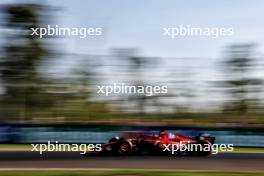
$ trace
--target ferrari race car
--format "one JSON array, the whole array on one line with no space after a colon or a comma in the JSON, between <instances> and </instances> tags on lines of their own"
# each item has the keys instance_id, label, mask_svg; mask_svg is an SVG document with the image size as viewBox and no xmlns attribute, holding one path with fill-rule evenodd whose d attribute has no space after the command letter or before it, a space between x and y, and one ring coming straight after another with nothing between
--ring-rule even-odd
<instances>
[{"instance_id":1,"label":"ferrari race car","mask_svg":"<svg viewBox=\"0 0 264 176\"><path fill-rule=\"evenodd\" d=\"M123 155L141 154L162 155L191 155L206 156L210 154L212 149L211 147L215 140L216 139L208 134L204 134L200 133L199 135L193 137L189 137L174 133L162 131L158 133L144 132L126 132L121 135L123 137L116 136L110 139L108 143L102 145L102 153L106 154Z\"/></svg>"}]
</instances>

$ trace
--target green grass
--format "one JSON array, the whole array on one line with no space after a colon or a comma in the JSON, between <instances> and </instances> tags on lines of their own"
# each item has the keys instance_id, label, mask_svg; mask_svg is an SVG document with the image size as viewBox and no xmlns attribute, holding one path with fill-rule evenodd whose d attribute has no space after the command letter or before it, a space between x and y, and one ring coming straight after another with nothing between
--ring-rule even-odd
<instances>
[{"instance_id":1,"label":"green grass","mask_svg":"<svg viewBox=\"0 0 264 176\"><path fill-rule=\"evenodd\" d=\"M240 147L234 147L234 152L250 153L255 153L253 152L258 153L264 153L264 148L254 148Z\"/></svg>"},{"instance_id":2,"label":"green grass","mask_svg":"<svg viewBox=\"0 0 264 176\"><path fill-rule=\"evenodd\" d=\"M26 151L30 151L32 148L33 147L29 144L0 144L0 151L20 151L18 150Z\"/></svg>"},{"instance_id":3,"label":"green grass","mask_svg":"<svg viewBox=\"0 0 264 176\"><path fill-rule=\"evenodd\" d=\"M263 176L264 172L231 172L211 171L213 172L207 171L173 171L151 170L126 170L122 169L124 170L84 170L80 171L74 170L51 170L47 171L43 170L33 171L0 171L0 175L3 176L15 176L13 175L20 176L228 176L259 176Z\"/></svg>"}]
</instances>

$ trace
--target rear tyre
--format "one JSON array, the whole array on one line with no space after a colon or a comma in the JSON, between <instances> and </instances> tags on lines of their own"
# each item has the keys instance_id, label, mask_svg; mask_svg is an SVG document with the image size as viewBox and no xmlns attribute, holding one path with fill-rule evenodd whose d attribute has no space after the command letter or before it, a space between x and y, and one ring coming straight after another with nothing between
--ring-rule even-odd
<instances>
[{"instance_id":1,"label":"rear tyre","mask_svg":"<svg viewBox=\"0 0 264 176\"><path fill-rule=\"evenodd\" d=\"M109 140L109 143L116 142L121 139L117 136L114 137Z\"/></svg>"},{"instance_id":2,"label":"rear tyre","mask_svg":"<svg viewBox=\"0 0 264 176\"><path fill-rule=\"evenodd\" d=\"M201 151L197 154L200 156L209 156L211 154L212 150L211 149L212 143L206 140L207 141L204 141L201 143L203 147L203 151ZM205 147L207 150L209 145L210 147L210 149L205 151Z\"/></svg>"},{"instance_id":3,"label":"rear tyre","mask_svg":"<svg viewBox=\"0 0 264 176\"><path fill-rule=\"evenodd\" d=\"M124 141L120 142L120 143L118 147L118 154L121 155L128 155L132 154L132 146L131 142L127 141Z\"/></svg>"}]
</instances>

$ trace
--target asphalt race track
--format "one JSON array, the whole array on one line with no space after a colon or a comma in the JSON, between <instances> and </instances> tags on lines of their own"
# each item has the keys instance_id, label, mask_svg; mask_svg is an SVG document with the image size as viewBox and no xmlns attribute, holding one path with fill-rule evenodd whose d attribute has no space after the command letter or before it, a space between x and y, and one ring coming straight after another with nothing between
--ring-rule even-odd
<instances>
[{"instance_id":1,"label":"asphalt race track","mask_svg":"<svg viewBox=\"0 0 264 176\"><path fill-rule=\"evenodd\" d=\"M197 157L183 156L179 157L165 156L128 156L124 157L104 156L82 156L78 153L66 152L53 152L45 153L42 155L36 152L14 151L6 152L0 152L0 169L7 169L11 168L20 169L32 168L30 169L41 168L114 168L122 168L153 169L176 169L199 170L224 170L255 171L264 171L264 153L223 153L206 157Z\"/></svg>"}]
</instances>

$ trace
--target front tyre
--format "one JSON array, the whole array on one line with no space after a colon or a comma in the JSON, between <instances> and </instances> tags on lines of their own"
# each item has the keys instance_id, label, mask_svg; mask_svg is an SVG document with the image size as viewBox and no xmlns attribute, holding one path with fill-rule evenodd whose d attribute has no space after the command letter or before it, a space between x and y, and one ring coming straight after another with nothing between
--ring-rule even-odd
<instances>
[{"instance_id":1,"label":"front tyre","mask_svg":"<svg viewBox=\"0 0 264 176\"><path fill-rule=\"evenodd\" d=\"M124 141L120 142L120 143L118 147L118 154L121 155L128 155L132 154L132 145L130 141Z\"/></svg>"}]
</instances>

